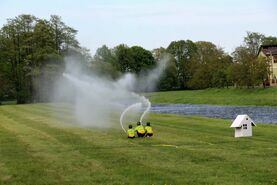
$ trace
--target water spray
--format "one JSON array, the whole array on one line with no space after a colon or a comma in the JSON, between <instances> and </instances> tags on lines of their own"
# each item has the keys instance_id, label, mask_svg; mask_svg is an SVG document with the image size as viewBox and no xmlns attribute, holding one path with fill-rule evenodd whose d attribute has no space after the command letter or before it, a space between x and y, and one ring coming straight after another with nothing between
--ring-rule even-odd
<instances>
[{"instance_id":1,"label":"water spray","mask_svg":"<svg viewBox=\"0 0 277 185\"><path fill-rule=\"evenodd\" d=\"M147 106L145 110L141 116L140 119L141 124L143 120L143 119L145 116L150 110L151 106L151 102L147 99L144 97L143 96L144 102Z\"/></svg>"},{"instance_id":2,"label":"water spray","mask_svg":"<svg viewBox=\"0 0 277 185\"><path fill-rule=\"evenodd\" d=\"M124 128L123 123L123 119L126 113L133 108L138 107L142 107L143 104L146 104L147 106L145 110L141 116L140 118L140 122L142 122L146 114L150 111L151 105L150 101L146 98L145 97L141 97L142 99L142 103L135 103L127 107L122 113L120 117L120 121L121 127L126 134L126 130Z\"/></svg>"},{"instance_id":3,"label":"water spray","mask_svg":"<svg viewBox=\"0 0 277 185\"><path fill-rule=\"evenodd\" d=\"M126 108L122 113L120 117L120 121L121 127L126 134L126 131L123 126L123 118L126 113L133 108L142 106L142 103L135 103L131 105Z\"/></svg>"},{"instance_id":4,"label":"water spray","mask_svg":"<svg viewBox=\"0 0 277 185\"><path fill-rule=\"evenodd\" d=\"M56 85L55 92L55 99L63 101L68 100L74 105L74 116L76 116L76 124L83 126L107 128L113 124L114 120L112 116L119 111L129 103L127 108L120 114L120 124L123 131L126 132L123 123L124 117L132 109L136 109L136 112L140 110L140 113L138 121L143 122L151 107L150 101L145 97L135 93L136 92L144 92L153 90L158 80L165 68L168 59L166 58L157 63L157 67L138 76L133 74L124 74L119 80L111 80L104 78L96 73L89 76L81 73L82 71L80 67L76 66L75 60L68 59L66 65L66 71L63 76Z\"/></svg>"}]
</instances>

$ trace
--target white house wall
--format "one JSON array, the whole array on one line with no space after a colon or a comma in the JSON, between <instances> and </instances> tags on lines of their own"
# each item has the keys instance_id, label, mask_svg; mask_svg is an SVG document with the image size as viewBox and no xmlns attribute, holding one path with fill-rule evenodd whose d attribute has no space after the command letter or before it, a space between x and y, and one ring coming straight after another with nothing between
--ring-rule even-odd
<instances>
[{"instance_id":1,"label":"white house wall","mask_svg":"<svg viewBox=\"0 0 277 185\"><path fill-rule=\"evenodd\" d=\"M248 118L248 120L244 119L241 121L242 125L243 126L235 128L235 137L247 137L252 136L252 123L251 125L252 120Z\"/></svg>"},{"instance_id":2,"label":"white house wall","mask_svg":"<svg viewBox=\"0 0 277 185\"><path fill-rule=\"evenodd\" d=\"M248 128L244 129L244 126L242 126L242 135L247 137L248 136L252 136L252 126L250 121L247 123L243 125L247 125L245 126Z\"/></svg>"}]
</instances>

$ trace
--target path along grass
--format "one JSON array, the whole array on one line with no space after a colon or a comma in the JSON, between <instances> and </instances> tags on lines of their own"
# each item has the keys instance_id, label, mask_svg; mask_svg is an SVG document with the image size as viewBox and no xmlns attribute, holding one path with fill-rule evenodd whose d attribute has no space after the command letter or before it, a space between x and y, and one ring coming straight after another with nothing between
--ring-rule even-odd
<instances>
[{"instance_id":1,"label":"path along grass","mask_svg":"<svg viewBox=\"0 0 277 185\"><path fill-rule=\"evenodd\" d=\"M50 104L34 104L32 105L14 105L0 106L0 184L127 184L233 184L277 184L277 127L273 125L265 125L259 124L254 129L254 137L235 139L233 135L233 130L229 128L230 121L206 118L151 114L149 118L153 125L156 135L152 138L128 140L125 135L120 129L114 128L106 130L87 128L79 128L74 125L74 120L70 111L70 107Z\"/></svg>"}]
</instances>

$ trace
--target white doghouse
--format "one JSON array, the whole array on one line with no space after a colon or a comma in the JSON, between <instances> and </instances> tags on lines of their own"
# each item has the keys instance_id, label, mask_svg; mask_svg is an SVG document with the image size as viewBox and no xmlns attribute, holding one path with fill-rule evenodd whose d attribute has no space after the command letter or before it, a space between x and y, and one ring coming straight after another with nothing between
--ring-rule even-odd
<instances>
[{"instance_id":1,"label":"white doghouse","mask_svg":"<svg viewBox=\"0 0 277 185\"><path fill-rule=\"evenodd\" d=\"M256 125L252 119L247 115L238 115L230 127L233 128L235 128L235 137L247 137L252 136L252 126L256 126Z\"/></svg>"}]
</instances>

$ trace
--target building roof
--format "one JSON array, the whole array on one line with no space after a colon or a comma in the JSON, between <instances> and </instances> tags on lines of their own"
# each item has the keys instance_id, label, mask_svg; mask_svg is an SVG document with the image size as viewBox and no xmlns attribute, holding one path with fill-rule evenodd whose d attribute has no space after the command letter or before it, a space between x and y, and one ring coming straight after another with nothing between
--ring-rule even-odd
<instances>
[{"instance_id":1,"label":"building roof","mask_svg":"<svg viewBox=\"0 0 277 185\"><path fill-rule=\"evenodd\" d=\"M275 45L261 45L259 49L259 53L262 52L267 56L273 55L277 55L277 44Z\"/></svg>"},{"instance_id":2,"label":"building roof","mask_svg":"<svg viewBox=\"0 0 277 185\"><path fill-rule=\"evenodd\" d=\"M247 115L238 115L234 121L233 122L231 126L229 127L234 128L236 128L241 127L244 122L246 121L250 121L252 125L252 126L256 126L256 125L252 119Z\"/></svg>"}]
</instances>

